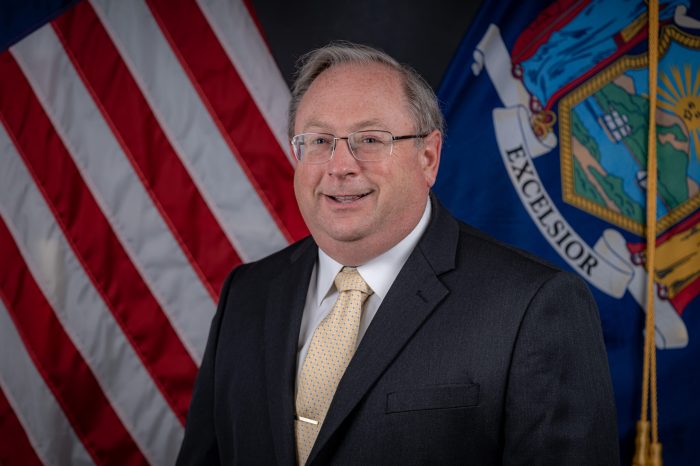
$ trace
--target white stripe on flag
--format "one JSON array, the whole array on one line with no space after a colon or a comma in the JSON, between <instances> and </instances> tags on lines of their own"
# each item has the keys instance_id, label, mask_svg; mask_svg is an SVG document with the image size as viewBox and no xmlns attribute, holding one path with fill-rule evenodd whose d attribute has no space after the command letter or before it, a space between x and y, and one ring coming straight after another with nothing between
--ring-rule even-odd
<instances>
[{"instance_id":1,"label":"white stripe on flag","mask_svg":"<svg viewBox=\"0 0 700 466\"><path fill-rule=\"evenodd\" d=\"M85 449L44 380L35 367L2 300L0 300L0 339L2 346L0 353L0 385L19 421L22 425L37 456L47 465L85 465L94 464L91 457ZM0 131L4 130L0 124Z\"/></svg>"},{"instance_id":2,"label":"white stripe on flag","mask_svg":"<svg viewBox=\"0 0 700 466\"><path fill-rule=\"evenodd\" d=\"M203 13L250 93L275 137L292 164L294 162L289 149L289 141L287 135L287 121L286 117L291 96L286 83L247 9L241 0L197 0Z\"/></svg>"},{"instance_id":3,"label":"white stripe on flag","mask_svg":"<svg viewBox=\"0 0 700 466\"><path fill-rule=\"evenodd\" d=\"M69 244L2 125L0 125L0 199L0 212L12 234L36 282L76 347L93 372L113 408L145 455L156 464L172 464L185 431L129 343L104 302L85 273ZM36 384L27 384L27 391L16 395L24 403L31 403L31 392L28 387ZM42 438L50 439L54 436L48 433Z\"/></svg>"},{"instance_id":4,"label":"white stripe on flag","mask_svg":"<svg viewBox=\"0 0 700 466\"><path fill-rule=\"evenodd\" d=\"M86 184L97 201L127 253L170 320L174 329L197 364L201 362L208 334L208 325L202 324L210 321L215 311L215 304L199 278L154 204L74 68L51 26L45 26L10 49L74 160Z\"/></svg>"},{"instance_id":5,"label":"white stripe on flag","mask_svg":"<svg viewBox=\"0 0 700 466\"><path fill-rule=\"evenodd\" d=\"M106 0L91 0L94 8L130 70L175 150L215 216L244 262L261 258L286 246L288 243L230 150L215 123L194 89L192 84L170 47L146 5L137 0L114 2Z\"/></svg>"}]
</instances>

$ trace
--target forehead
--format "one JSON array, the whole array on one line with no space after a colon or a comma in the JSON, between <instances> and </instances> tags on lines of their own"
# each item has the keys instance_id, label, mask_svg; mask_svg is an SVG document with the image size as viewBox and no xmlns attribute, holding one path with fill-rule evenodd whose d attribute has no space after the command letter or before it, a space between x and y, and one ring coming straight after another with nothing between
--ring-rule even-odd
<instances>
[{"instance_id":1,"label":"forehead","mask_svg":"<svg viewBox=\"0 0 700 466\"><path fill-rule=\"evenodd\" d=\"M407 125L412 126L402 80L399 72L385 65L372 63L373 64L346 64L336 65L322 72L313 82L302 98L298 108L295 124L295 131L299 132L317 129L323 129L335 131L349 131L361 129L365 126L374 124L375 129L402 130Z\"/></svg>"}]
</instances>

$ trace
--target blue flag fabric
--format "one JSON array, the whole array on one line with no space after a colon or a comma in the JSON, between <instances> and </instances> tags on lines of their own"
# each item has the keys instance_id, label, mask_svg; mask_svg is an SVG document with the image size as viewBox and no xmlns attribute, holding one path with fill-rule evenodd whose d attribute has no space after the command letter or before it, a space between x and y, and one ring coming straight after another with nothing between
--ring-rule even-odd
<instances>
[{"instance_id":1,"label":"blue flag fabric","mask_svg":"<svg viewBox=\"0 0 700 466\"><path fill-rule=\"evenodd\" d=\"M616 397L623 464L630 462L634 446L635 424L640 415L646 270L644 237L648 120L647 27L645 0L486 1L464 38L438 92L447 120L447 136L435 191L444 204L461 219L506 242L532 252L585 278L598 301ZM657 131L658 189L657 203L656 340L658 355L659 432L666 466L700 464L694 443L700 436L700 370L700 127L700 2L687 0L661 1Z\"/></svg>"}]
</instances>

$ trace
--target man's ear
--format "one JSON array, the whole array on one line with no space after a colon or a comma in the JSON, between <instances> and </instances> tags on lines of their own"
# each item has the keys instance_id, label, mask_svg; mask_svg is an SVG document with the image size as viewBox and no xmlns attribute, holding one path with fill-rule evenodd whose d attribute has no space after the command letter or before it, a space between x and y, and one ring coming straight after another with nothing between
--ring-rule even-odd
<instances>
[{"instance_id":1,"label":"man's ear","mask_svg":"<svg viewBox=\"0 0 700 466\"><path fill-rule=\"evenodd\" d=\"M438 129L432 131L429 135L424 138L420 154L420 159L421 167L423 171L425 179L429 187L433 186L436 180L440 160L442 141L442 134Z\"/></svg>"}]
</instances>

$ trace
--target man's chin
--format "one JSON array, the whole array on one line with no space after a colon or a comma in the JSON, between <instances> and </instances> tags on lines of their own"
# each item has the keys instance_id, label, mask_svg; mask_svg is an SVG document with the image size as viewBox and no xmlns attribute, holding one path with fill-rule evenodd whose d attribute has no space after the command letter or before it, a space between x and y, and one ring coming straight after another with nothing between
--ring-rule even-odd
<instances>
[{"instance_id":1,"label":"man's chin","mask_svg":"<svg viewBox=\"0 0 700 466\"><path fill-rule=\"evenodd\" d=\"M365 227L354 225L340 225L336 223L329 228L323 229L322 236L328 240L338 243L357 243L368 236L368 229ZM315 238L319 237L311 231L312 234Z\"/></svg>"},{"instance_id":2,"label":"man's chin","mask_svg":"<svg viewBox=\"0 0 700 466\"><path fill-rule=\"evenodd\" d=\"M334 232L328 236L333 240L337 242L348 243L355 243L363 239L367 236L364 232L353 230L347 231L346 230L339 232Z\"/></svg>"}]
</instances>

